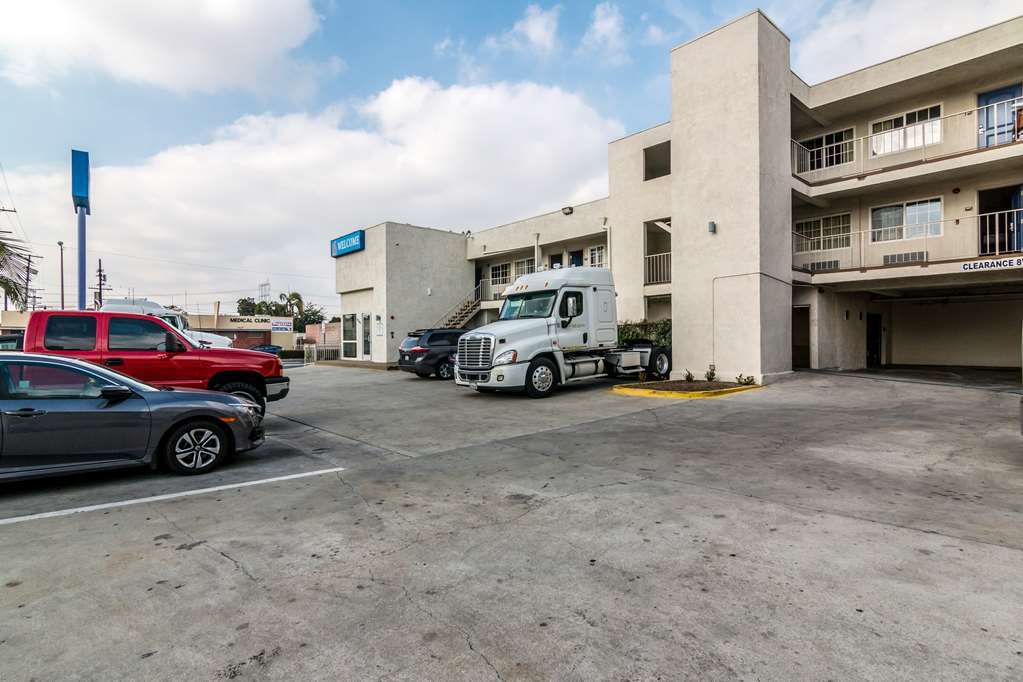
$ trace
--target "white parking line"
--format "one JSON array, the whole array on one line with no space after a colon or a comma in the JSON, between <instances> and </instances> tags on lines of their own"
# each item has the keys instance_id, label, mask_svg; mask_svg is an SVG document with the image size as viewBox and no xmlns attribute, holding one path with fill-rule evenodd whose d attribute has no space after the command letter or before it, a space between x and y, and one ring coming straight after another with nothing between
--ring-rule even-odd
<instances>
[{"instance_id":1,"label":"white parking line","mask_svg":"<svg viewBox=\"0 0 1023 682\"><path fill-rule=\"evenodd\" d=\"M276 482L291 480L343 471L345 467L336 467L327 469L230 484L134 499L79 507L8 518L0 519L0 525L7 525L21 522L74 515L75 514L173 499Z\"/></svg>"}]
</instances>

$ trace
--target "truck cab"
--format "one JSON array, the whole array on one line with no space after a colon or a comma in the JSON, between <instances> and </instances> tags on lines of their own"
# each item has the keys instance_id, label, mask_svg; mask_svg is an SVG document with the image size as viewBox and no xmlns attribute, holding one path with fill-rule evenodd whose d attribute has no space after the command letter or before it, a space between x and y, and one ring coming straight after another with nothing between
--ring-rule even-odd
<instances>
[{"instance_id":1,"label":"truck cab","mask_svg":"<svg viewBox=\"0 0 1023 682\"><path fill-rule=\"evenodd\" d=\"M456 383L481 391L524 390L533 397L546 397L560 384L597 376L617 376L645 372L666 376L670 370L670 351L647 342L638 342L628 347L619 346L615 287L610 270L604 268L574 267L535 272L520 277L504 291L504 302L497 321L466 333L459 340L455 372Z\"/></svg>"}]
</instances>

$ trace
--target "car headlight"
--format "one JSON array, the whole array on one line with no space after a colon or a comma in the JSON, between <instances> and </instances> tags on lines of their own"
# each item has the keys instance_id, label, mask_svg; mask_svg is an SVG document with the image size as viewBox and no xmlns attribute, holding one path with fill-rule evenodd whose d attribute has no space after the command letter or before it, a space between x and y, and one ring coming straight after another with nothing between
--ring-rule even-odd
<instances>
[{"instance_id":1,"label":"car headlight","mask_svg":"<svg viewBox=\"0 0 1023 682\"><path fill-rule=\"evenodd\" d=\"M513 350L509 350L501 353L493 360L493 366L511 364L517 362L517 351Z\"/></svg>"}]
</instances>

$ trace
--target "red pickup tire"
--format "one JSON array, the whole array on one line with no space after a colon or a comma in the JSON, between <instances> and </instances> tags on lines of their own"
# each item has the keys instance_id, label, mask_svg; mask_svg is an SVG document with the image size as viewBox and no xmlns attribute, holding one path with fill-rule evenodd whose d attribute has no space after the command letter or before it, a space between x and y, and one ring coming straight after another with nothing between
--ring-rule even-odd
<instances>
[{"instance_id":1,"label":"red pickup tire","mask_svg":"<svg viewBox=\"0 0 1023 682\"><path fill-rule=\"evenodd\" d=\"M247 399L259 406L261 415L265 415L266 407L266 401L261 391L254 385L246 382L236 381L217 386L214 390L239 396Z\"/></svg>"}]
</instances>

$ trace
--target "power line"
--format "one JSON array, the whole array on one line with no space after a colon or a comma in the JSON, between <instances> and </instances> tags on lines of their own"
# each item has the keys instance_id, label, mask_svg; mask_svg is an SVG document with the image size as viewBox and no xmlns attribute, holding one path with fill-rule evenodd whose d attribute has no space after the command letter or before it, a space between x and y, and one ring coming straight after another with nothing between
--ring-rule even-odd
<instances>
[{"instance_id":1,"label":"power line","mask_svg":"<svg viewBox=\"0 0 1023 682\"><path fill-rule=\"evenodd\" d=\"M333 277L304 274L269 272L262 270L205 264L146 256L142 256L94 249L90 247L90 251L94 253L140 260L145 260L199 268L212 269L276 276L285 278L290 277L313 279L334 279ZM34 245L52 247L53 244L37 242L27 242ZM65 246L65 249L76 251L75 247Z\"/></svg>"},{"instance_id":2,"label":"power line","mask_svg":"<svg viewBox=\"0 0 1023 682\"><path fill-rule=\"evenodd\" d=\"M28 242L28 238L27 233L23 226L20 215L17 211L14 202L13 194L10 189L5 170L1 161L0 164L0 178L1 176L10 202L10 209L4 209L1 205L0 208L5 212L14 214L17 226L21 233L22 239Z\"/></svg>"}]
</instances>

